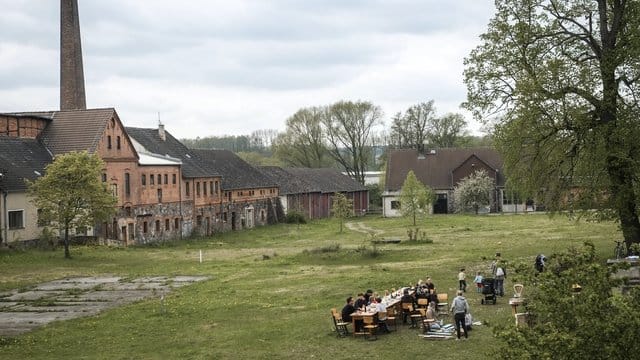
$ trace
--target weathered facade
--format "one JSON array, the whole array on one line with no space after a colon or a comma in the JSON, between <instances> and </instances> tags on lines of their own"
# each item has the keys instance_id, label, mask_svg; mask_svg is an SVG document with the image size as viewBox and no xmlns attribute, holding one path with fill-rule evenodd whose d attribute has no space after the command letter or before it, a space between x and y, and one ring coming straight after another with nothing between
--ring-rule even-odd
<instances>
[{"instance_id":1,"label":"weathered facade","mask_svg":"<svg viewBox=\"0 0 640 360\"><path fill-rule=\"evenodd\" d=\"M225 230L235 230L281 222L283 213L278 198L279 190L277 184L257 169L246 162L229 150L193 149L196 154L206 167L214 169L221 175L222 179L221 189L222 193L220 216L216 216Z\"/></svg>"},{"instance_id":2,"label":"weathered facade","mask_svg":"<svg viewBox=\"0 0 640 360\"><path fill-rule=\"evenodd\" d=\"M260 168L263 172L277 183L280 188L280 200L286 212L295 211L302 213L307 217L311 219L326 218L331 216L332 198L336 193L342 193L353 201L353 209L354 215L365 215L368 209L368 189L356 181L334 169L324 168L317 169L307 168L283 168L270 166Z\"/></svg>"}]
</instances>

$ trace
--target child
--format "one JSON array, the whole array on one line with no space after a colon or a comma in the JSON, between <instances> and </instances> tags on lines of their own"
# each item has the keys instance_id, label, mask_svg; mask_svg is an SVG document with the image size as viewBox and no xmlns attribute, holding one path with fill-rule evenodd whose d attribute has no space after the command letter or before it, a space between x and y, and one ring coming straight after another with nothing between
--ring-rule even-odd
<instances>
[{"instance_id":1,"label":"child","mask_svg":"<svg viewBox=\"0 0 640 360\"><path fill-rule=\"evenodd\" d=\"M458 274L459 286L459 290L466 292L466 282L465 278L466 278L465 270L463 267Z\"/></svg>"},{"instance_id":2,"label":"child","mask_svg":"<svg viewBox=\"0 0 640 360\"><path fill-rule=\"evenodd\" d=\"M482 291L483 283L482 285L483 277L480 271L477 271L476 277L474 279L474 283L476 284L478 293L481 293Z\"/></svg>"}]
</instances>

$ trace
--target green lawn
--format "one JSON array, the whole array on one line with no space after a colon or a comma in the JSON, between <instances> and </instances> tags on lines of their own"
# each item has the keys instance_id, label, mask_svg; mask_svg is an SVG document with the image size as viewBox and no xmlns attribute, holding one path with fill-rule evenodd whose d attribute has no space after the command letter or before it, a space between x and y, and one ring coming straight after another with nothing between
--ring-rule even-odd
<instances>
[{"instance_id":1,"label":"green lawn","mask_svg":"<svg viewBox=\"0 0 640 360\"><path fill-rule=\"evenodd\" d=\"M509 263L524 261L532 264L536 253L550 254L587 240L594 243L603 259L613 252L613 240L622 238L615 223L574 222L563 217L550 218L541 214L529 215L465 216L453 215L427 217L419 226L434 243L406 242L409 220L368 217L351 220L383 232L382 237L402 239L402 243L377 246L375 258L369 235L346 229L338 234L339 224L332 219L303 225L279 225L164 246L131 248L71 247L72 260L64 260L62 251L0 252L0 290L26 287L44 281L65 277L109 274L130 277L150 275L209 275L211 280L176 290L165 301L166 311L162 311L159 299L152 299L105 312L98 316L54 323L16 338L0 339L0 359L60 359L67 358L106 359L321 359L434 357L440 359L474 359L490 357L495 342L491 326L513 322L507 298L500 298L497 305L482 305L474 289L467 293L474 319L488 324L475 327L468 342L422 340L416 330L405 328L372 342L353 338L337 338L333 332L329 309L333 307L341 308L346 297L367 289L379 291L409 284L431 275L439 292L446 291L452 298L457 286L457 274L460 267L466 267L469 284L476 270L487 271L494 254L499 251ZM514 274L510 274L504 288L510 293ZM198 263L199 250L203 250L204 262Z\"/></svg>"}]
</instances>

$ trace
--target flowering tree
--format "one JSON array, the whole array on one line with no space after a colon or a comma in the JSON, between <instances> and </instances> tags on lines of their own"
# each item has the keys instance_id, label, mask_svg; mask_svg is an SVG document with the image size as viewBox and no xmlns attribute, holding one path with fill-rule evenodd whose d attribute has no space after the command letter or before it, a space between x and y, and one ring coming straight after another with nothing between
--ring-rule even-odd
<instances>
[{"instance_id":1,"label":"flowering tree","mask_svg":"<svg viewBox=\"0 0 640 360\"><path fill-rule=\"evenodd\" d=\"M495 187L494 179L488 176L487 172L483 170L478 170L460 181L454 190L454 204L457 212L463 212L473 210L476 215L481 205L490 205L491 201L491 194Z\"/></svg>"}]
</instances>

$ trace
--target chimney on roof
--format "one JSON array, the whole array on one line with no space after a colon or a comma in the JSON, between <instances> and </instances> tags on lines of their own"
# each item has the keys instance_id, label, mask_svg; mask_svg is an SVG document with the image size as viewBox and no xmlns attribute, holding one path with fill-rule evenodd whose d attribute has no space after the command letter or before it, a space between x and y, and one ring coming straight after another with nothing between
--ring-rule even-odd
<instances>
[{"instance_id":1,"label":"chimney on roof","mask_svg":"<svg viewBox=\"0 0 640 360\"><path fill-rule=\"evenodd\" d=\"M61 26L60 37L60 110L71 110L86 109L86 104L83 69L78 8L78 4L77 0L61 0L61 17L60 22Z\"/></svg>"},{"instance_id":2,"label":"chimney on roof","mask_svg":"<svg viewBox=\"0 0 640 360\"><path fill-rule=\"evenodd\" d=\"M164 126L161 122L159 122L158 127L158 134L161 139L161 140L166 141L166 136Z\"/></svg>"}]
</instances>

